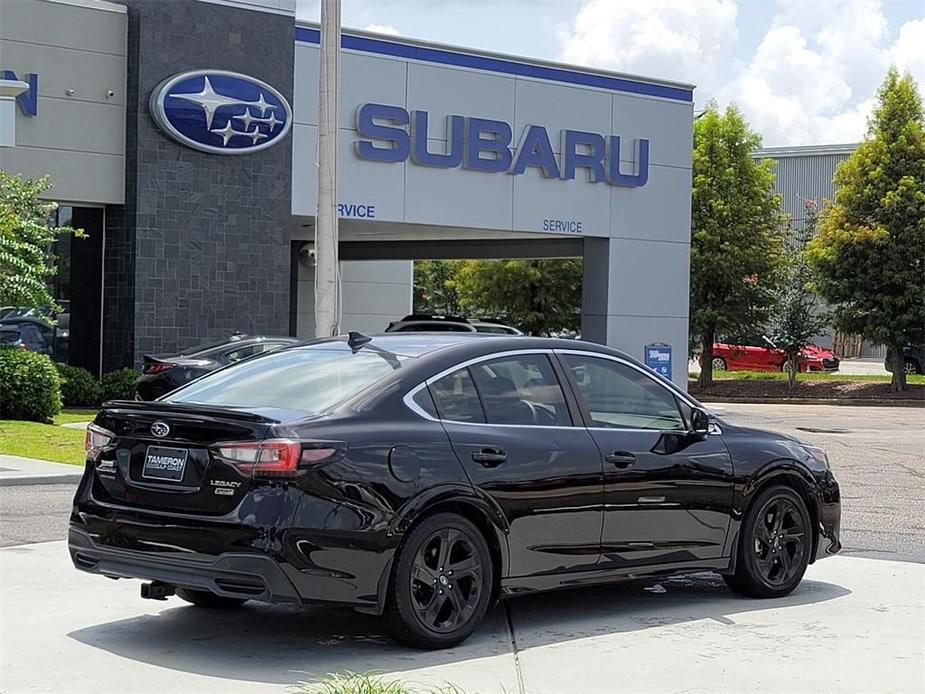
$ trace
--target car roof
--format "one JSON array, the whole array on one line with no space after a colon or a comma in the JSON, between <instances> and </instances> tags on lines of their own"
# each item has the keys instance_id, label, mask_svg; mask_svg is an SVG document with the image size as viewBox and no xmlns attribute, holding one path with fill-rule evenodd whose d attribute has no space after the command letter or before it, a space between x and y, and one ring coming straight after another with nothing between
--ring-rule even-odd
<instances>
[{"instance_id":1,"label":"car roof","mask_svg":"<svg viewBox=\"0 0 925 694\"><path fill-rule=\"evenodd\" d=\"M619 356L634 361L638 361L619 351L603 345L579 340L502 334L470 332L433 332L422 331L406 333L387 332L365 335L370 339L356 349L367 347L410 357L421 357L440 352L443 356L449 351L470 353L474 356L499 352L535 349L560 349L592 351ZM319 346L323 344L349 349L346 336L330 337L306 342L303 346Z\"/></svg>"}]
</instances>

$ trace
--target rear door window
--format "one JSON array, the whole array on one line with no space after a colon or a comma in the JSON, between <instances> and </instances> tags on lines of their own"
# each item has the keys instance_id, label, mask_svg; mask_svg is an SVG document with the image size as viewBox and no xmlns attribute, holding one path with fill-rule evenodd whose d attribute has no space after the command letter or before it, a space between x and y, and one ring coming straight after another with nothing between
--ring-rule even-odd
<instances>
[{"instance_id":1,"label":"rear door window","mask_svg":"<svg viewBox=\"0 0 925 694\"><path fill-rule=\"evenodd\" d=\"M429 386L440 418L451 421L475 423L485 423L485 417L478 394L468 369L463 368L439 379Z\"/></svg>"},{"instance_id":2,"label":"rear door window","mask_svg":"<svg viewBox=\"0 0 925 694\"><path fill-rule=\"evenodd\" d=\"M493 424L568 426L571 422L564 396L548 357L544 354L526 354L500 358L474 364L470 369L484 406L487 422Z\"/></svg>"}]
</instances>

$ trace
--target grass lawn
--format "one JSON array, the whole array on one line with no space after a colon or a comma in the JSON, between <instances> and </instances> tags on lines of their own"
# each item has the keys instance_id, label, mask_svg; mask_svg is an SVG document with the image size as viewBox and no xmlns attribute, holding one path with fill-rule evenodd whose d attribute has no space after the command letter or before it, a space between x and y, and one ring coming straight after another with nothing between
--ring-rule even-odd
<instances>
[{"instance_id":1,"label":"grass lawn","mask_svg":"<svg viewBox=\"0 0 925 694\"><path fill-rule=\"evenodd\" d=\"M81 465L85 463L83 444L85 432L81 429L72 429L54 425L12 420L0 420L0 453L21 456L49 461Z\"/></svg>"},{"instance_id":2,"label":"grass lawn","mask_svg":"<svg viewBox=\"0 0 925 694\"><path fill-rule=\"evenodd\" d=\"M81 429L66 428L58 425L68 423L92 421L98 409L67 408L54 418L54 424L45 424L13 420L0 420L0 454L7 454L77 465L83 465L85 461L83 445L85 432Z\"/></svg>"},{"instance_id":3,"label":"grass lawn","mask_svg":"<svg viewBox=\"0 0 925 694\"><path fill-rule=\"evenodd\" d=\"M822 372L811 372L797 374L797 381L867 382L880 382L889 383L891 379L891 374L863 375L857 375ZM734 371L713 371L713 380L787 380L788 374L781 372ZM925 375L907 375L907 384L925 384ZM688 377L692 380L697 380L699 373L691 372Z\"/></svg>"}]
</instances>

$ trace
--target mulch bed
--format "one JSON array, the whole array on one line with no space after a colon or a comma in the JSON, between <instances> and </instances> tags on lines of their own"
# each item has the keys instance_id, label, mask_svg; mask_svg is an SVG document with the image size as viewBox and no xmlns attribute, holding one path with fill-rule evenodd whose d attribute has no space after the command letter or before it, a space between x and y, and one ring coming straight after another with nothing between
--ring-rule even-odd
<instances>
[{"instance_id":1,"label":"mulch bed","mask_svg":"<svg viewBox=\"0 0 925 694\"><path fill-rule=\"evenodd\" d=\"M890 401L912 401L925 404L925 384L910 384L908 391L901 393L890 393L888 382L854 381L798 381L790 391L786 380L714 380L714 385L706 389L700 388L695 380L689 381L688 388L690 393L701 400L724 398L740 398L773 400L782 399L812 399Z\"/></svg>"}]
</instances>

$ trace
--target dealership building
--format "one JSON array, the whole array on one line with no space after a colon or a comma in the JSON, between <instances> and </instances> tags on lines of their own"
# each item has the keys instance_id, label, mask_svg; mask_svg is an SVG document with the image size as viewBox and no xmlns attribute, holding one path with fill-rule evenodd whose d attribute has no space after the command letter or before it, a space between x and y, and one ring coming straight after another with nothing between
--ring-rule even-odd
<instances>
[{"instance_id":1,"label":"dealership building","mask_svg":"<svg viewBox=\"0 0 925 694\"><path fill-rule=\"evenodd\" d=\"M0 169L29 176L50 175L58 223L83 227L88 237L59 242L58 298L70 302L70 361L97 372L139 363L143 354L166 352L232 333L314 335L314 236L316 219L319 27L294 18L294 0L125 0L5 0L0 3L0 134ZM643 358L645 345L659 344L673 353L672 378L686 382L693 86L357 31L343 30L337 159L343 328L376 332L411 310L412 260L431 258L583 258L582 335Z\"/></svg>"}]
</instances>

